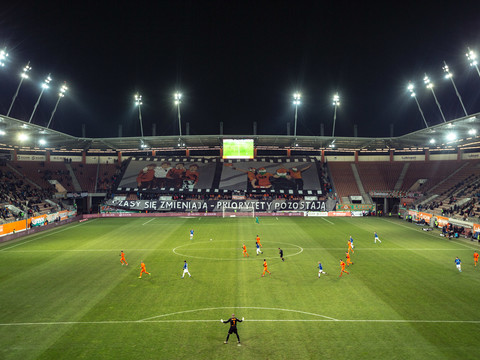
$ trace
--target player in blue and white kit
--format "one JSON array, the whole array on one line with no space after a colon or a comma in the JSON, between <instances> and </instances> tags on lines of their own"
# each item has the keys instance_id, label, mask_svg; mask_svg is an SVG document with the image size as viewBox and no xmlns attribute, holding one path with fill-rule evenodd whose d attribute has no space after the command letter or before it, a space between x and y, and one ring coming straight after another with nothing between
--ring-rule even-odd
<instances>
[{"instance_id":1,"label":"player in blue and white kit","mask_svg":"<svg viewBox=\"0 0 480 360\"><path fill-rule=\"evenodd\" d=\"M457 256L455 260L456 268L460 271L458 272L462 272L461 267L461 261Z\"/></svg>"},{"instance_id":2,"label":"player in blue and white kit","mask_svg":"<svg viewBox=\"0 0 480 360\"><path fill-rule=\"evenodd\" d=\"M318 270L319 268L318 274L318 278L320 278L321 274L325 274L327 273L323 271L323 267L320 261L318 264Z\"/></svg>"},{"instance_id":3,"label":"player in blue and white kit","mask_svg":"<svg viewBox=\"0 0 480 360\"><path fill-rule=\"evenodd\" d=\"M354 249L354 245L353 238L354 237L350 236L350 242L352 251Z\"/></svg>"},{"instance_id":4,"label":"player in blue and white kit","mask_svg":"<svg viewBox=\"0 0 480 360\"><path fill-rule=\"evenodd\" d=\"M191 277L191 273L190 275L188 268L188 265L185 259L184 263L183 268L182 280L187 272L188 276L189 274L189 277Z\"/></svg>"},{"instance_id":5,"label":"player in blue and white kit","mask_svg":"<svg viewBox=\"0 0 480 360\"><path fill-rule=\"evenodd\" d=\"M381 241L378 236L377 232L374 232L374 242L375 244L378 240L381 244Z\"/></svg>"},{"instance_id":6,"label":"player in blue and white kit","mask_svg":"<svg viewBox=\"0 0 480 360\"><path fill-rule=\"evenodd\" d=\"M190 240L193 240L194 231L192 228L190 231Z\"/></svg>"},{"instance_id":7,"label":"player in blue and white kit","mask_svg":"<svg viewBox=\"0 0 480 360\"><path fill-rule=\"evenodd\" d=\"M258 254L263 254L263 252L261 250L260 245L257 241L256 244L256 254L258 257Z\"/></svg>"}]
</instances>

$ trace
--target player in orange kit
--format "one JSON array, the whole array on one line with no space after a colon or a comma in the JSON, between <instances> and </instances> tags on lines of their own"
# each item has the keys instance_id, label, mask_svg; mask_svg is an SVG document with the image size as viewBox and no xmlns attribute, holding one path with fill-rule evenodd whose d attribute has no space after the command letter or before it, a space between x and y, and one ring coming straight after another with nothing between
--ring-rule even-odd
<instances>
[{"instance_id":1,"label":"player in orange kit","mask_svg":"<svg viewBox=\"0 0 480 360\"><path fill-rule=\"evenodd\" d=\"M260 248L262 248L263 247L260 241L260 238L258 234L256 238L256 243L259 244Z\"/></svg>"},{"instance_id":2,"label":"player in orange kit","mask_svg":"<svg viewBox=\"0 0 480 360\"><path fill-rule=\"evenodd\" d=\"M125 255L122 249L121 251L121 255L120 253L121 258L120 261L123 267L123 265L128 265L127 261L126 263Z\"/></svg>"},{"instance_id":3,"label":"player in orange kit","mask_svg":"<svg viewBox=\"0 0 480 360\"><path fill-rule=\"evenodd\" d=\"M349 274L349 272L345 270L345 263L341 258L340 260L341 272L339 276L340 277L341 277L343 273Z\"/></svg>"},{"instance_id":4,"label":"player in orange kit","mask_svg":"<svg viewBox=\"0 0 480 360\"><path fill-rule=\"evenodd\" d=\"M351 262L351 258L348 251L346 253L346 258L347 262L346 265L349 266L351 264L352 265L355 263Z\"/></svg>"},{"instance_id":5,"label":"player in orange kit","mask_svg":"<svg viewBox=\"0 0 480 360\"><path fill-rule=\"evenodd\" d=\"M142 259L141 264L141 271L139 277L140 278L142 278L142 274L145 273L149 275L151 275L150 273L146 271L146 268L144 263Z\"/></svg>"},{"instance_id":6,"label":"player in orange kit","mask_svg":"<svg viewBox=\"0 0 480 360\"><path fill-rule=\"evenodd\" d=\"M262 278L265 274L265 272L267 272L271 275L270 271L268 271L268 266L266 260L267 259L264 259L264 263L263 264L264 268L262 276Z\"/></svg>"},{"instance_id":7,"label":"player in orange kit","mask_svg":"<svg viewBox=\"0 0 480 360\"><path fill-rule=\"evenodd\" d=\"M246 249L246 247L244 243L243 246L243 257L247 256L248 258L249 256L249 255Z\"/></svg>"},{"instance_id":8,"label":"player in orange kit","mask_svg":"<svg viewBox=\"0 0 480 360\"><path fill-rule=\"evenodd\" d=\"M474 266L476 267L478 262L479 256L478 252L476 250L474 253Z\"/></svg>"}]
</instances>

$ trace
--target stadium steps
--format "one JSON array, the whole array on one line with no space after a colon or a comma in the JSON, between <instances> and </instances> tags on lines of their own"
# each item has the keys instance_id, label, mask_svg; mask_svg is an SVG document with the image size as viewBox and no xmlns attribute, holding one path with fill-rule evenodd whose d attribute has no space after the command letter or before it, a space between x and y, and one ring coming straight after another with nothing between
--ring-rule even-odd
<instances>
[{"instance_id":1,"label":"stadium steps","mask_svg":"<svg viewBox=\"0 0 480 360\"><path fill-rule=\"evenodd\" d=\"M72 167L69 163L65 163L65 165L67 169L72 180L72 183L76 192L81 192L82 190L79 182Z\"/></svg>"},{"instance_id":2,"label":"stadium steps","mask_svg":"<svg viewBox=\"0 0 480 360\"><path fill-rule=\"evenodd\" d=\"M17 175L18 175L20 179L24 179L27 182L33 186L38 189L42 189L42 187L38 184L31 180L23 174L17 169L8 162L6 164L7 167Z\"/></svg>"},{"instance_id":3,"label":"stadium steps","mask_svg":"<svg viewBox=\"0 0 480 360\"><path fill-rule=\"evenodd\" d=\"M463 169L468 166L470 166L470 164L471 163L467 162L465 164L457 169L447 177L445 178L434 186L430 188L428 192L431 194L432 194L434 190L453 177L459 172Z\"/></svg>"},{"instance_id":4,"label":"stadium steps","mask_svg":"<svg viewBox=\"0 0 480 360\"><path fill-rule=\"evenodd\" d=\"M404 164L402 171L394 187L394 190L397 191L401 190L403 183L403 181L410 165L410 163L408 162Z\"/></svg>"},{"instance_id":5,"label":"stadium steps","mask_svg":"<svg viewBox=\"0 0 480 360\"><path fill-rule=\"evenodd\" d=\"M372 202L370 195L365 192L361 179L359 175L358 170L355 163L351 163L351 166L354 177L358 188L365 204L371 204Z\"/></svg>"}]
</instances>

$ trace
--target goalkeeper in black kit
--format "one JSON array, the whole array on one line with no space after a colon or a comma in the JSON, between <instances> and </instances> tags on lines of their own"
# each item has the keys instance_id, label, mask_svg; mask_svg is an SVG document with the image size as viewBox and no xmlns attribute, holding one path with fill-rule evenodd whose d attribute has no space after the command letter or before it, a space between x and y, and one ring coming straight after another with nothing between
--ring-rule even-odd
<instances>
[{"instance_id":1,"label":"goalkeeper in black kit","mask_svg":"<svg viewBox=\"0 0 480 360\"><path fill-rule=\"evenodd\" d=\"M245 319L244 318L240 319L236 318L234 313L230 319L224 321L222 318L221 321L223 323L230 323L230 327L228 332L226 340L225 339L224 344L227 344L229 339L229 336L233 333L235 333L237 337L238 343L239 346L240 344L240 340L237 329L237 322L241 322Z\"/></svg>"}]
</instances>

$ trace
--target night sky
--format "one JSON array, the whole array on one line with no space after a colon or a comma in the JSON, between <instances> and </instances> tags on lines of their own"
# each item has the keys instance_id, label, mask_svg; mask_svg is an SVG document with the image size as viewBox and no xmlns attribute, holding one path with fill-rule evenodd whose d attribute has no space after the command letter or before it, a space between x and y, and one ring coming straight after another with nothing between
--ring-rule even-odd
<instances>
[{"instance_id":1,"label":"night sky","mask_svg":"<svg viewBox=\"0 0 480 360\"><path fill-rule=\"evenodd\" d=\"M443 78L443 60L448 63L469 115L480 111L480 78L465 56L468 46L480 53L480 4L470 1L442 2L389 2L309 1L176 1L127 1L38 2L19 1L3 4L0 13L0 47L6 47L10 55L6 66L0 69L0 113L6 114L18 85L21 70L29 60L32 67L29 80L23 83L10 116L28 121L41 90L40 84L49 72L53 79L50 89L44 92L32 122L46 126L55 105L59 86L66 80L70 90L60 102L51 128L80 137L84 123L87 137L117 137L119 123L123 128L123 136L140 136L138 113L133 97L138 90L143 96L142 116L145 136L152 136L152 124L156 124L156 135L178 135L178 121L172 94L178 89L184 96L181 111L184 135L186 122L190 122L190 135L219 134L219 122L224 123L224 134L251 135L256 121L259 135L286 135L288 121L293 135L294 109L291 96L296 90L302 93L302 103L298 110L297 135L319 136L322 122L327 136L332 134L333 113L332 96L337 91L342 99L338 109L335 136L354 136L354 124L358 125L358 136L390 136L390 124L394 125L395 136L426 127L417 106L406 89L409 79L416 84L417 98L430 126L443 121L431 91L424 88L423 79L425 71L435 84L435 93L447 120L463 116L463 111L450 81Z\"/></svg>"}]
</instances>

